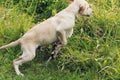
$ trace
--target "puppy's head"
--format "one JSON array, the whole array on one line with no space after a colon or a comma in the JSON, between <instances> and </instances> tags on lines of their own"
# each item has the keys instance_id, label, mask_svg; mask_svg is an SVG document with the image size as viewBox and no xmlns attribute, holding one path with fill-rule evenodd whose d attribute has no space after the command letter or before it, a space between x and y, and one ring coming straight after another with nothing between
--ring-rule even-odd
<instances>
[{"instance_id":1,"label":"puppy's head","mask_svg":"<svg viewBox=\"0 0 120 80\"><path fill-rule=\"evenodd\" d=\"M81 15L88 16L92 15L93 11L87 1L83 0L70 0L71 2L72 4L72 2L79 8L78 11L77 15Z\"/></svg>"}]
</instances>

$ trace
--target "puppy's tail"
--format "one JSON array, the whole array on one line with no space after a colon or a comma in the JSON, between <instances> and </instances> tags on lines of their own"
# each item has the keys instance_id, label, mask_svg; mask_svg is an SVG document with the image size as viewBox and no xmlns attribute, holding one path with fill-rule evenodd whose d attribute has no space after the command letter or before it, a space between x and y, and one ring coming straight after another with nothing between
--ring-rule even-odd
<instances>
[{"instance_id":1,"label":"puppy's tail","mask_svg":"<svg viewBox=\"0 0 120 80\"><path fill-rule=\"evenodd\" d=\"M6 49L6 48L18 45L19 43L20 45L20 39L17 40L8 44L1 47L0 46L0 50Z\"/></svg>"}]
</instances>

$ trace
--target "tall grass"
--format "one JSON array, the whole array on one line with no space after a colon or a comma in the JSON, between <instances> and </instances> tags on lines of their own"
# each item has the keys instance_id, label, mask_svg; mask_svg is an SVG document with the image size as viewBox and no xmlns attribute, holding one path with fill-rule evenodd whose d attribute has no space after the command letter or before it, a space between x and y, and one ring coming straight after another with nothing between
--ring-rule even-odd
<instances>
[{"instance_id":1,"label":"tall grass","mask_svg":"<svg viewBox=\"0 0 120 80\"><path fill-rule=\"evenodd\" d=\"M119 15L120 9L120 5L119 0L88 0L92 5L94 12L93 16L89 17L82 17L78 19L74 28L74 33L72 37L68 39L68 44L64 47L61 49L60 54L57 59L51 62L46 68L42 67L46 59L43 59L51 52L50 50L51 46L43 48L43 50L37 54L36 59L26 64L21 67L22 72L26 74L24 78L17 76L13 70L12 65L12 60L19 56L22 53L19 46L12 48L10 48L6 50L0 51L0 80L22 80L20 79L27 80L80 80L119 80L120 78L120 45L120 13ZM45 4L50 0L43 0L40 4L38 0L34 4L35 0L30 1L28 6L25 6L27 1L28 0L22 2L22 0L18 2L13 2L16 0L5 0L4 2L0 1L0 44L1 46L15 40L19 38L27 31L36 24L34 22L42 21L49 17L54 15L62 9L66 7L68 4L67 2L60 0L61 1L56 0L50 1L51 4ZM36 10L40 11L41 13L37 13ZM38 7L42 9L37 10ZM44 8L44 12L41 12L43 10ZM38 5L37 3L39 3L39 7Z\"/></svg>"},{"instance_id":2,"label":"tall grass","mask_svg":"<svg viewBox=\"0 0 120 80\"><path fill-rule=\"evenodd\" d=\"M93 16L88 20L88 18L83 18L78 21L75 27L76 27L75 31L73 36L69 41L68 47L63 48L68 51L65 52L67 53L62 55L65 61L64 66L62 63L62 66L75 70L77 68L79 68L78 71L85 72L84 76L86 76L88 80L90 79L91 80L95 79L95 80L99 79L100 80L104 79L106 80L111 79L115 80L120 79L119 76L119 67L120 67L119 63L120 59L119 54L120 49L119 51L120 37L119 31L120 23L120 13L119 15L120 7L118 6L119 2L116 0L107 0L101 1L103 0L98 0L94 2L92 1L90 2L94 4L93 5L92 7L95 12ZM73 66L73 68L70 67Z\"/></svg>"}]
</instances>

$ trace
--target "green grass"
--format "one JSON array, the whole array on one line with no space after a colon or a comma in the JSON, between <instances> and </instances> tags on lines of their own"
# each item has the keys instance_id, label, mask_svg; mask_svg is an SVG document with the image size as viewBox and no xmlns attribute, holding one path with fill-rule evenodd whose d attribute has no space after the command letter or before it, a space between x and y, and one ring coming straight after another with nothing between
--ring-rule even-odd
<instances>
[{"instance_id":1,"label":"green grass","mask_svg":"<svg viewBox=\"0 0 120 80\"><path fill-rule=\"evenodd\" d=\"M57 58L57 59L53 61L46 67L43 66L47 60L51 52L51 46L46 46L39 52L37 54L36 58L32 61L22 65L20 70L25 74L25 77L21 77L16 75L12 64L13 59L17 58L18 56L22 54L22 53L19 46L0 51L0 80L120 80L120 26L120 4L119 0L88 0L92 5L93 11L94 9L94 14L90 17L82 17L77 21L75 26L74 29L74 33L72 37L68 39L68 44L64 47L61 49L60 54ZM19 3L13 4L14 0L11 0L11 2L12 3L8 3L10 0L5 0L3 5L1 0L0 3L0 46L1 46L15 40L19 38L27 31L36 24L34 22L42 21L47 18L51 15L52 17L57 12L67 6L67 1L66 3L61 1L54 0L55 4L49 4L46 8L44 5L45 12L37 15L42 17L36 17L35 6L34 0L32 0L30 5L25 8L23 4L21 0ZM61 3L63 4L61 5L57 5ZM28 10L24 12L24 9ZM40 6L42 11L42 6Z\"/></svg>"}]
</instances>

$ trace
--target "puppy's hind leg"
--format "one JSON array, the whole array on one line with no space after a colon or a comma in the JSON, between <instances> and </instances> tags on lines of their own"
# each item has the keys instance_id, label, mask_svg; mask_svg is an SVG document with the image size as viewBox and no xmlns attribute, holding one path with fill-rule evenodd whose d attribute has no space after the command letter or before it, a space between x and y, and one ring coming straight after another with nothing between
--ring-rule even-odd
<instances>
[{"instance_id":1,"label":"puppy's hind leg","mask_svg":"<svg viewBox=\"0 0 120 80\"><path fill-rule=\"evenodd\" d=\"M20 65L24 63L32 60L33 58L34 60L35 54L35 47L29 45L29 48L28 46L24 46L23 48L23 52L22 56L21 56L17 59L14 60L13 63L15 71L17 74L18 75L25 76L20 72L19 67Z\"/></svg>"}]
</instances>

